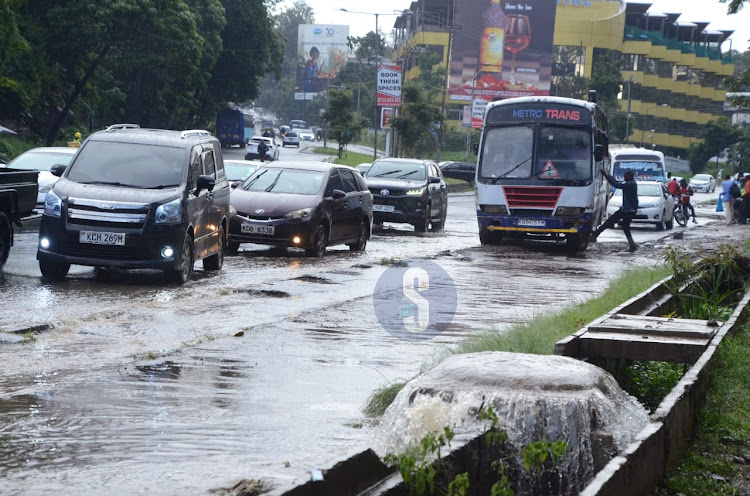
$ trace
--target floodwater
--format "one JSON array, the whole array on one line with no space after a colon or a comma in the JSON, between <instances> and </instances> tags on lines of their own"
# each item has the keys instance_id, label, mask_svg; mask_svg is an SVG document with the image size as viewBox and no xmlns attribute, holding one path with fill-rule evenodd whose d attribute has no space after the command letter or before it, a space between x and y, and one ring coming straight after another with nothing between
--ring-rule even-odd
<instances>
[{"instance_id":1,"label":"floodwater","mask_svg":"<svg viewBox=\"0 0 750 496\"><path fill-rule=\"evenodd\" d=\"M24 322L50 322L55 326L23 344L0 344L0 494L70 495L87 494L137 495L206 494L210 489L230 487L242 479L263 479L276 488L308 479L310 469L323 468L369 444L375 423L360 411L373 389L393 381L412 379L423 366L473 332L496 330L599 294L611 279L633 264L653 264L654 253L646 248L635 255L622 253L624 238L614 251L599 244L578 257L549 247L479 247L472 195L452 195L446 232L416 236L409 227L391 226L376 234L363 254L350 253L345 247L333 247L322 260L259 246L248 246L237 256L227 258L222 272L210 275L199 270L185 287L165 286L161 274L145 271L116 274L108 280L97 280L91 269L79 268L66 281L52 284L41 282L34 258L36 234L21 233L0 281L3 296L0 325ZM429 259L448 273L456 285L457 312L449 328L431 340L402 340L384 330L373 310L373 291L381 275L394 260Z\"/></svg>"}]
</instances>

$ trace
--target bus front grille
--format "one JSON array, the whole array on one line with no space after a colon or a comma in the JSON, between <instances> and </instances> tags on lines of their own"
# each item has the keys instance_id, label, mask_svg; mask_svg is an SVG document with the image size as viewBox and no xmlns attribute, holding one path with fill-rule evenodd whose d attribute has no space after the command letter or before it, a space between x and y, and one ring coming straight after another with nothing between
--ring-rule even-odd
<instances>
[{"instance_id":1,"label":"bus front grille","mask_svg":"<svg viewBox=\"0 0 750 496\"><path fill-rule=\"evenodd\" d=\"M507 186L503 186L503 190L509 208L533 208L554 209L562 191L561 187L508 186Z\"/></svg>"}]
</instances>

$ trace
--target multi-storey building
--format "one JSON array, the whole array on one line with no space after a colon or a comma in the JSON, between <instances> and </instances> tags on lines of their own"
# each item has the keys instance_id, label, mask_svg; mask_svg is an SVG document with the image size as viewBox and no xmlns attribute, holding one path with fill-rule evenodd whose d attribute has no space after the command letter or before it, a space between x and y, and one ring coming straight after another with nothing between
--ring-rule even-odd
<instances>
[{"instance_id":1,"label":"multi-storey building","mask_svg":"<svg viewBox=\"0 0 750 496\"><path fill-rule=\"evenodd\" d=\"M556 5L550 94L565 95L570 88L564 83L576 76L591 77L592 66L598 58L607 56L620 61L623 87L620 97L620 111L626 115L630 107L628 125L630 142L685 150L698 137L703 124L724 114L726 95L723 80L734 73L730 54L721 52L721 45L733 32L710 30L708 22L682 21L679 13L654 13L649 3L625 3L619 0L549 0L550 6ZM417 0L397 20L394 28L395 56L404 65L404 79L409 80L418 74L417 57L426 50L438 53L447 66L450 55L448 48L458 30L470 30L480 36L481 26L458 26L455 20L463 2L451 0ZM449 125L458 125L459 110L468 102L449 98ZM503 7L517 2L502 2Z\"/></svg>"}]
</instances>

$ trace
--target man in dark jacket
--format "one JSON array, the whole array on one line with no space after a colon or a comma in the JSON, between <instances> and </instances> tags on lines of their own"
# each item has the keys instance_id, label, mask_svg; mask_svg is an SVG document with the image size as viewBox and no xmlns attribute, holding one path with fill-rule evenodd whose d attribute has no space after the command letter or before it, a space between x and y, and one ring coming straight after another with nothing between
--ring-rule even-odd
<instances>
[{"instance_id":1,"label":"man in dark jacket","mask_svg":"<svg viewBox=\"0 0 750 496\"><path fill-rule=\"evenodd\" d=\"M605 170L601 171L611 185L623 191L623 195L622 206L592 233L594 242L600 233L606 229L611 228L618 222L623 226L623 230L629 245L628 251L633 252L638 248L633 240L630 228L631 221L636 214L638 209L638 200L637 185L632 171L625 171L623 182L618 181Z\"/></svg>"}]
</instances>

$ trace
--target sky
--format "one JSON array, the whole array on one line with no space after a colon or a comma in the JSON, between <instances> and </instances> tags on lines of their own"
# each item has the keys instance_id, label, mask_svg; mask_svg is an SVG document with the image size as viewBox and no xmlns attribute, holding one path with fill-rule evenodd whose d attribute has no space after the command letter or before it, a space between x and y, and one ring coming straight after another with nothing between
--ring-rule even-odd
<instances>
[{"instance_id":1,"label":"sky","mask_svg":"<svg viewBox=\"0 0 750 496\"><path fill-rule=\"evenodd\" d=\"M390 34L397 15L392 15L409 8L412 0L379 0L372 3L366 2L355 2L351 0L307 0L306 3L314 10L317 24L342 24L350 26L350 36L362 36L375 29L375 13L379 14L377 17L379 30L386 35ZM711 22L707 29L716 30L736 30L731 37L733 50L746 51L750 45L750 0L745 8L737 14L731 15L726 14L726 5L716 0L653 0L650 12L671 13L683 13L678 21L698 21ZM285 0L282 6L292 6L293 0ZM722 47L725 52L730 47L728 40ZM344 8L352 12L341 12L339 8ZM650 3L638 1L632 3ZM358 14L353 12L364 12L364 14Z\"/></svg>"}]
</instances>

